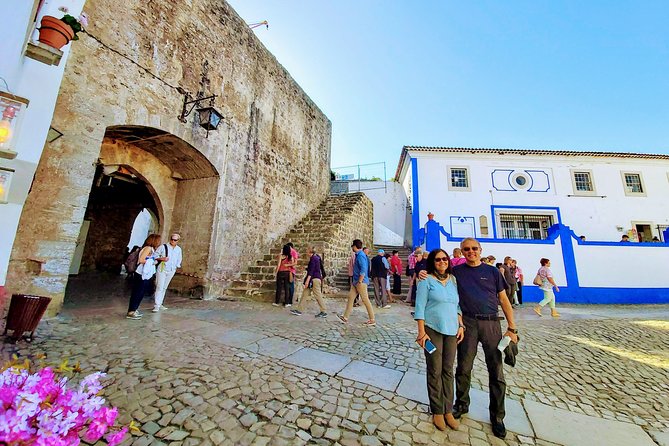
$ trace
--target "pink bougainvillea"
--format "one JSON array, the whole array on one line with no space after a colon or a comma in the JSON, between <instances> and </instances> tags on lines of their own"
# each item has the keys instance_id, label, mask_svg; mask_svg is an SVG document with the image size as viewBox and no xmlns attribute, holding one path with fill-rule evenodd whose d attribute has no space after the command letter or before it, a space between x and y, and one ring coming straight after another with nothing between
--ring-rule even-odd
<instances>
[{"instance_id":1,"label":"pink bougainvillea","mask_svg":"<svg viewBox=\"0 0 669 446\"><path fill-rule=\"evenodd\" d=\"M46 367L36 372L31 372L30 365L27 361L21 364L15 360L0 372L0 442L13 445L49 445L60 446L79 445L81 437L90 442L95 442L104 437L109 445L116 445L123 441L129 428L114 427L119 410L105 406L105 400L97 394L104 388L99 382L106 374L99 372L86 376L76 388L67 387L68 381L63 372L71 371L66 361L57 369Z\"/></svg>"}]
</instances>

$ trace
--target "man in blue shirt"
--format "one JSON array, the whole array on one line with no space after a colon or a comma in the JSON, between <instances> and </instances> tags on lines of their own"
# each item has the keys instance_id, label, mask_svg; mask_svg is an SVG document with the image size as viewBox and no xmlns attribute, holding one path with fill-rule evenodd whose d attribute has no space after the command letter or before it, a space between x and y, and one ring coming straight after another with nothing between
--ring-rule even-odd
<instances>
[{"instance_id":1,"label":"man in blue shirt","mask_svg":"<svg viewBox=\"0 0 669 446\"><path fill-rule=\"evenodd\" d=\"M347 306L343 315L337 315L339 319L342 323L347 323L350 315L352 311L355 298L359 294L361 299L367 310L369 319L362 325L371 326L376 326L374 313L371 304L369 300L367 288L369 281L368 273L369 269L369 261L366 254L363 251L363 244L361 240L355 239L352 244L352 249L356 254L353 271L353 278L348 298Z\"/></svg>"}]
</instances>

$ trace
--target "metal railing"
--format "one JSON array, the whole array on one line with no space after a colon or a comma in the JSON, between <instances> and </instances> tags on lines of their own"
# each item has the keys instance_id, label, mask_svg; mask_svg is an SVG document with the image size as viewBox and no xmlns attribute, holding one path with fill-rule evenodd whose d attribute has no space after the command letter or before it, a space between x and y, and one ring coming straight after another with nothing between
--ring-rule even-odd
<instances>
[{"instance_id":1,"label":"metal railing","mask_svg":"<svg viewBox=\"0 0 669 446\"><path fill-rule=\"evenodd\" d=\"M336 195L358 191L385 189L387 192L387 183L386 162L361 164L339 167L330 168L334 177L331 181L331 194Z\"/></svg>"}]
</instances>

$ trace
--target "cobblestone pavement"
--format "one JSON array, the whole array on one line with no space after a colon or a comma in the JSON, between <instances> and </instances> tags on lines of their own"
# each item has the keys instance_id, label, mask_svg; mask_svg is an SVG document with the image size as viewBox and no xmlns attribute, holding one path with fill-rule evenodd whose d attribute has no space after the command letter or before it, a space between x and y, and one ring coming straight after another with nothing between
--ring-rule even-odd
<instances>
[{"instance_id":1,"label":"cobblestone pavement","mask_svg":"<svg viewBox=\"0 0 669 446\"><path fill-rule=\"evenodd\" d=\"M222 328L254 332L399 370L424 371L422 353L414 346L415 328L407 306L399 305L378 312L376 328L361 327L365 311L357 308L348 326L341 325L333 315L344 306L341 300L327 300L332 311L328 320L315 319L310 311L301 317L291 316L285 309L254 302L199 301L171 297L166 303L171 309L155 316L148 312L140 322L122 318L127 300L89 292L86 299L66 306L63 316L42 324L34 344L2 345L2 356L47 353L50 358L79 360L86 371L104 370L109 373L109 387L104 391L111 403L120 407L123 421L137 420L144 431L124 444L148 445L153 444L193 445L198 444L340 444L344 445L405 444L507 445L551 443L510 433L504 442L492 436L489 426L466 418L459 431L440 432L433 428L426 407L387 391L339 377L334 377L203 338L201 333ZM669 431L669 306L617 307L581 307L563 308L563 319L538 318L529 307L517 311L521 333L521 354L516 369L506 369L509 398L525 398L573 411L637 424L649 431ZM484 362L477 358L472 386L486 390Z\"/></svg>"}]
</instances>

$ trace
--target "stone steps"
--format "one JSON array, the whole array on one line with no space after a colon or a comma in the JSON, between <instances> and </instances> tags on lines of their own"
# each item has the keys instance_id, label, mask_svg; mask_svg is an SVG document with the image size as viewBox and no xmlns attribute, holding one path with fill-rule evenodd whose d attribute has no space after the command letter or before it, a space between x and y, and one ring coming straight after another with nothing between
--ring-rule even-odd
<instances>
[{"instance_id":1,"label":"stone steps","mask_svg":"<svg viewBox=\"0 0 669 446\"><path fill-rule=\"evenodd\" d=\"M373 211L371 202L362 192L328 197L304 218L279 239L247 268L239 274L226 290L226 294L233 296L242 296L258 300L273 300L275 291L275 268L283 245L292 241L300 255L297 267L298 282L302 278L308 262L306 252L308 247L315 246L324 261L327 276L326 285L335 286L335 276L343 267L345 275L351 240L358 238L372 241ZM347 278L344 289L348 290ZM301 284L296 284L297 288L301 290Z\"/></svg>"}]
</instances>

